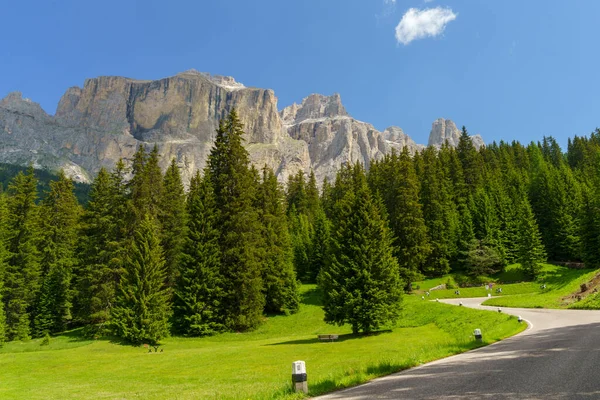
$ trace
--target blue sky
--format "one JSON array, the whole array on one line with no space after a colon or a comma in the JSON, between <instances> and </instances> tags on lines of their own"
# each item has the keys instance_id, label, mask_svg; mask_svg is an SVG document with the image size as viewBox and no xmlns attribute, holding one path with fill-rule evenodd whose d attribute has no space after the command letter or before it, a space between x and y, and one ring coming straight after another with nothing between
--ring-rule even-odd
<instances>
[{"instance_id":1,"label":"blue sky","mask_svg":"<svg viewBox=\"0 0 600 400\"><path fill-rule=\"evenodd\" d=\"M0 98L17 89L52 115L61 96L69 86L82 86L84 79L102 75L119 75L142 79L158 79L191 68L216 74L230 75L246 85L275 89L280 109L312 93L340 93L349 114L382 130L393 124L401 127L419 143L426 143L431 124L438 117L453 119L459 125L466 125L471 134L480 133L487 142L500 139L527 142L551 134L565 147L568 136L588 134L600 125L600 33L597 22L600 11L600 0L555 1L551 0L426 0L280 0L120 1L22 0L3 5L0 26Z\"/></svg>"}]
</instances>

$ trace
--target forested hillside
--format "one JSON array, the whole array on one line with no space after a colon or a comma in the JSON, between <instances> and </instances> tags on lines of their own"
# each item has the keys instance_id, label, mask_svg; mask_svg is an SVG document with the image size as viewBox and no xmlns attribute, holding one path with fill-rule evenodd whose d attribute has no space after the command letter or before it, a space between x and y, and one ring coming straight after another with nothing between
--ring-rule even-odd
<instances>
[{"instance_id":1,"label":"forested hillside","mask_svg":"<svg viewBox=\"0 0 600 400\"><path fill-rule=\"evenodd\" d=\"M157 149L138 148L131 168L132 178L126 182L126 168L121 161L111 172L102 168L91 186L90 200L85 210L76 199L72 182L61 173L50 185L41 202L38 179L31 168L12 179L0 196L0 341L42 336L82 325L90 336L112 333L131 343L154 343L169 334L200 336L226 331L247 331L259 326L265 314L289 314L299 310L298 282L317 282L324 292L325 321L336 324L350 323L354 332L368 332L398 317L402 291L421 276L440 276L452 271L462 271L474 278L502 270L508 264L519 263L530 276L537 275L542 261L577 261L600 268L600 131L570 140L566 154L551 137L526 146L517 142L492 144L477 151L464 128L458 147L428 148L411 157L406 150L373 162L368 172L360 165L345 165L334 182L325 181L320 191L314 175L299 173L289 179L284 191L269 167L259 171L252 166L242 143L243 128L234 110L220 125L205 170L197 172L186 194L175 162L163 175Z\"/></svg>"},{"instance_id":2,"label":"forested hillside","mask_svg":"<svg viewBox=\"0 0 600 400\"><path fill-rule=\"evenodd\" d=\"M11 180L20 172L26 173L27 169L26 167L10 164L0 163L0 185L5 189L7 188ZM38 181L38 188L41 199L48 193L50 188L49 185L50 181L56 180L58 178L57 174L53 173L46 169L35 169L34 174ZM89 198L90 184L74 182L74 193L76 197L81 204L86 204Z\"/></svg>"}]
</instances>

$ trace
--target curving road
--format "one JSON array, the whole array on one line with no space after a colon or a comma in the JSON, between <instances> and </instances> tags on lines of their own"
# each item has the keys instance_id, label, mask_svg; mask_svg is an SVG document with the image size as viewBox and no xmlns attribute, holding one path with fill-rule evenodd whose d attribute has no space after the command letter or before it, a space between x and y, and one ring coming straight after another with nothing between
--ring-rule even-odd
<instances>
[{"instance_id":1,"label":"curving road","mask_svg":"<svg viewBox=\"0 0 600 400\"><path fill-rule=\"evenodd\" d=\"M520 316L529 322L529 328L522 333L494 344L374 380L366 384L327 395L316 399L437 399L538 399L542 400L565 399L600 399L600 311L557 310L502 308L503 312ZM496 310L496 308L480 306L485 298L445 300L449 303L458 304L460 300L467 307Z\"/></svg>"}]
</instances>

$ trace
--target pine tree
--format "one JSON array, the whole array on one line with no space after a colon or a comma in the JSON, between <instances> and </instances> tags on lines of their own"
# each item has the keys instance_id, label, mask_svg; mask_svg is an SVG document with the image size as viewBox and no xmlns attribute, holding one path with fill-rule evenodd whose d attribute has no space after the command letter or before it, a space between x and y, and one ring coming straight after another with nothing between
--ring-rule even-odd
<instances>
[{"instance_id":1,"label":"pine tree","mask_svg":"<svg viewBox=\"0 0 600 400\"><path fill-rule=\"evenodd\" d=\"M440 162L433 147L429 147L422 154L421 192L420 196L423 207L423 216L425 221L432 250L423 267L423 272L430 276L442 276L450 271L451 245L454 236L453 231L457 226L453 221L454 205L443 181L445 179Z\"/></svg>"},{"instance_id":2,"label":"pine tree","mask_svg":"<svg viewBox=\"0 0 600 400\"><path fill-rule=\"evenodd\" d=\"M48 333L54 333L64 331L72 318L71 314L72 296L71 282L74 266L76 262L75 251L81 211L79 204L73 192L73 183L61 170L57 181L50 183L50 191L42 202L41 213L42 217L42 240L40 266L42 273L42 280L41 289L36 306L36 314L34 318L34 335L40 337Z\"/></svg>"},{"instance_id":3,"label":"pine tree","mask_svg":"<svg viewBox=\"0 0 600 400\"><path fill-rule=\"evenodd\" d=\"M150 153L144 166L143 177L147 192L147 198L142 200L142 203L146 205L140 210L142 210L155 218L160 215L161 203L163 196L164 189L163 184L163 177L161 169L159 165L160 159L159 151L157 145L155 145ZM169 183L173 185L172 189L179 190L175 187L177 186L176 177L172 176L170 178L174 181ZM158 222L162 222L159 219ZM172 175L174 175L173 170Z\"/></svg>"},{"instance_id":4,"label":"pine tree","mask_svg":"<svg viewBox=\"0 0 600 400\"><path fill-rule=\"evenodd\" d=\"M30 314L40 286L39 281L40 274L38 245L39 241L38 216L38 208L35 203L37 198L37 180L34 175L33 167L29 167L26 174L19 173L9 186L7 229L7 247L9 254L6 268L3 292L3 300L5 305L7 338L11 341L30 338Z\"/></svg>"},{"instance_id":5,"label":"pine tree","mask_svg":"<svg viewBox=\"0 0 600 400\"><path fill-rule=\"evenodd\" d=\"M397 262L393 256L391 232L382 216L381 203L374 200L368 187L362 166L356 165L352 167L352 188L344 194L341 201L336 204L333 232L331 243L332 249L328 262L319 274L319 284L323 293L323 304L326 322L339 325L350 324L354 334L361 332L367 333L377 329L382 325L396 319L399 314L402 289Z\"/></svg>"},{"instance_id":6,"label":"pine tree","mask_svg":"<svg viewBox=\"0 0 600 400\"><path fill-rule=\"evenodd\" d=\"M219 215L217 225L220 231L221 264L225 295L222 305L227 327L232 330L243 331L256 327L261 321L265 302L261 274L261 256L262 246L261 226L255 206L257 184L254 173L250 168L249 156L242 144L243 136L243 128L235 110L232 110L227 118L221 121L218 128L214 146L209 156L205 176L209 179L215 194L215 201L219 208Z\"/></svg>"},{"instance_id":7,"label":"pine tree","mask_svg":"<svg viewBox=\"0 0 600 400\"><path fill-rule=\"evenodd\" d=\"M7 338L6 333L6 318L4 310L4 305L2 298L5 271L7 266L6 263L8 256L5 244L6 238L6 222L7 218L6 197L1 184L0 185L0 347L2 347Z\"/></svg>"},{"instance_id":8,"label":"pine tree","mask_svg":"<svg viewBox=\"0 0 600 400\"><path fill-rule=\"evenodd\" d=\"M186 203L186 208L188 217L186 235L183 245L180 264L180 272L177 278L173 303L173 322L175 331L182 334L192 336L201 336L214 334L225 330L225 320L221 305L224 296L223 287L224 283L221 273L221 258L219 246L219 232L217 228L217 211L213 191L208 180L203 179L198 172L191 180L190 187Z\"/></svg>"},{"instance_id":9,"label":"pine tree","mask_svg":"<svg viewBox=\"0 0 600 400\"><path fill-rule=\"evenodd\" d=\"M423 271L424 264L431 251L421 205L419 201L419 183L406 146L398 158L392 156L392 162L393 174L388 185L389 194L383 196L389 214L390 226L395 237L394 252L399 264L401 275L408 288L415 278L415 273Z\"/></svg>"},{"instance_id":10,"label":"pine tree","mask_svg":"<svg viewBox=\"0 0 600 400\"><path fill-rule=\"evenodd\" d=\"M306 188L306 200L307 214L311 223L314 224L315 218L317 213L321 206L320 203L319 191L317 185L316 177L315 176L314 171L311 170Z\"/></svg>"},{"instance_id":11,"label":"pine tree","mask_svg":"<svg viewBox=\"0 0 600 400\"><path fill-rule=\"evenodd\" d=\"M295 175L290 175L288 180L286 196L287 202L287 210L289 211L295 209L299 214L308 215L308 201L306 184L303 171L299 170Z\"/></svg>"},{"instance_id":12,"label":"pine tree","mask_svg":"<svg viewBox=\"0 0 600 400\"><path fill-rule=\"evenodd\" d=\"M463 125L459 142L456 149L457 155L461 163L463 173L464 181L469 192L473 193L480 182L482 178L481 173L483 170L483 166L481 158L467 132L466 128Z\"/></svg>"},{"instance_id":13,"label":"pine tree","mask_svg":"<svg viewBox=\"0 0 600 400\"><path fill-rule=\"evenodd\" d=\"M587 268L596 268L600 267L600 204L599 187L591 188L585 185L583 188L582 205L579 219L581 223L580 229L581 245L581 256Z\"/></svg>"},{"instance_id":14,"label":"pine tree","mask_svg":"<svg viewBox=\"0 0 600 400\"><path fill-rule=\"evenodd\" d=\"M323 269L326 262L329 250L329 246L331 233L330 222L322 209L320 207L316 213L312 233L310 240L310 247L308 255L308 264L310 268L307 281L312 283L316 281L321 269Z\"/></svg>"},{"instance_id":15,"label":"pine tree","mask_svg":"<svg viewBox=\"0 0 600 400\"><path fill-rule=\"evenodd\" d=\"M296 210L293 204L292 209L288 212L289 226L292 248L294 269L298 278L302 283L313 283L314 272L311 265L310 255L311 249L311 237L313 234L307 214L299 214Z\"/></svg>"},{"instance_id":16,"label":"pine tree","mask_svg":"<svg viewBox=\"0 0 600 400\"><path fill-rule=\"evenodd\" d=\"M166 275L164 256L159 239L159 230L156 222L146 215L137 228L126 257L123 274L118 289L117 305L112 309L112 324L117 335L131 343L138 344L144 343L155 344L168 335L170 311L169 303L170 291L165 285Z\"/></svg>"},{"instance_id":17,"label":"pine tree","mask_svg":"<svg viewBox=\"0 0 600 400\"><path fill-rule=\"evenodd\" d=\"M173 286L176 280L181 250L185 236L186 220L186 212L184 188L178 167L174 158L165 174L161 201L159 218L161 225L162 232L161 239L161 244L165 252L165 259L169 286Z\"/></svg>"},{"instance_id":18,"label":"pine tree","mask_svg":"<svg viewBox=\"0 0 600 400\"><path fill-rule=\"evenodd\" d=\"M532 211L528 201L525 198L519 206L520 215L520 219L518 243L518 261L525 272L534 278L538 275L541 269L540 263L545 261L546 257L539 230Z\"/></svg>"},{"instance_id":19,"label":"pine tree","mask_svg":"<svg viewBox=\"0 0 600 400\"><path fill-rule=\"evenodd\" d=\"M292 246L285 213L283 193L273 171L265 166L263 170L262 183L259 188L258 199L260 220L262 224L263 231L264 248L262 276L263 284L263 292L265 296L265 311L271 313L294 313L298 311L299 305L299 298L293 262Z\"/></svg>"},{"instance_id":20,"label":"pine tree","mask_svg":"<svg viewBox=\"0 0 600 400\"><path fill-rule=\"evenodd\" d=\"M128 230L126 216L127 208L124 178L125 169L123 161L119 161L111 174L102 167L93 183L90 195L90 200L82 217L82 233L78 248L81 260L76 277L76 284L77 292L74 302L77 321L85 325L89 334L96 335L104 333L111 316L111 310L115 303L117 286L122 269L125 246L125 239L128 235Z\"/></svg>"}]
</instances>

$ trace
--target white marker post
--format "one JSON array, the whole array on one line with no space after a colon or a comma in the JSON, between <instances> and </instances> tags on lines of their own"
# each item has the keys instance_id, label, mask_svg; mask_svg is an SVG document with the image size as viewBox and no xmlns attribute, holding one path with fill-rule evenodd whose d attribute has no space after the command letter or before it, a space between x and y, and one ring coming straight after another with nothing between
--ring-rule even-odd
<instances>
[{"instance_id":1,"label":"white marker post","mask_svg":"<svg viewBox=\"0 0 600 400\"><path fill-rule=\"evenodd\" d=\"M306 367L304 361L297 361L293 362L292 369L292 381L294 388L295 392L299 392L301 391L306 394L308 393L307 378Z\"/></svg>"},{"instance_id":2,"label":"white marker post","mask_svg":"<svg viewBox=\"0 0 600 400\"><path fill-rule=\"evenodd\" d=\"M482 334L480 329L475 329L474 332L475 339L479 342L482 342Z\"/></svg>"}]
</instances>

